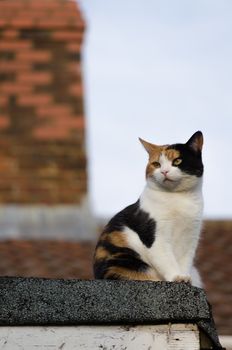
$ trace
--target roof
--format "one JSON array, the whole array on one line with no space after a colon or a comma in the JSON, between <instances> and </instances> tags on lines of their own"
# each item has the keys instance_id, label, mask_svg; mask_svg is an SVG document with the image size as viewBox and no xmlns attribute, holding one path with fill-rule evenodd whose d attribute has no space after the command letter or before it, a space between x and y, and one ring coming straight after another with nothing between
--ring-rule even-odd
<instances>
[{"instance_id":1,"label":"roof","mask_svg":"<svg viewBox=\"0 0 232 350\"><path fill-rule=\"evenodd\" d=\"M73 325L122 324L126 325L135 324L141 325L146 324L179 323L195 323L206 333L213 343L215 349L221 348L204 291L200 288L192 287L188 284L184 283L127 281L95 280L91 281L69 280L59 280L32 278L21 278L1 277L0 282L0 326L35 325Z\"/></svg>"},{"instance_id":2,"label":"roof","mask_svg":"<svg viewBox=\"0 0 232 350\"><path fill-rule=\"evenodd\" d=\"M93 278L92 269L92 260L95 242L70 242L50 240L10 240L0 242L0 275L32 277L67 278L89 279ZM232 304L231 264L232 258L232 221L209 221L205 223L199 250L197 262L199 269L201 273L208 299L212 306L213 314L217 329L220 335L231 335L232 323L232 309L227 306Z\"/></svg>"},{"instance_id":3,"label":"roof","mask_svg":"<svg viewBox=\"0 0 232 350\"><path fill-rule=\"evenodd\" d=\"M232 250L232 221L216 221L212 220L204 222L197 258L197 265L202 276L203 282L209 301L212 305L213 309L213 313L219 334L232 335L232 308L227 306L232 304L232 293L231 272Z\"/></svg>"},{"instance_id":4,"label":"roof","mask_svg":"<svg viewBox=\"0 0 232 350\"><path fill-rule=\"evenodd\" d=\"M93 278L92 269L92 260L94 248L94 242L74 242L56 241L34 240L30 241L18 240L9 240L0 242L0 275L31 277L64 278L70 278L89 279Z\"/></svg>"}]
</instances>

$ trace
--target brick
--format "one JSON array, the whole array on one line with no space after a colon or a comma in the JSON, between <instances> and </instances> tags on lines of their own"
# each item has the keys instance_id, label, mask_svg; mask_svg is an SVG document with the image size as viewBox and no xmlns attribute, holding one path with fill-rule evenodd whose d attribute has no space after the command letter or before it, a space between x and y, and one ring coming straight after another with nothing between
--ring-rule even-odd
<instances>
[{"instance_id":1,"label":"brick","mask_svg":"<svg viewBox=\"0 0 232 350\"><path fill-rule=\"evenodd\" d=\"M0 157L0 171L3 172L7 173L8 174L8 178L9 180L9 176L13 171L14 173L15 167L15 163L12 159L5 157ZM5 187L7 185L6 181L5 183Z\"/></svg>"},{"instance_id":2,"label":"brick","mask_svg":"<svg viewBox=\"0 0 232 350\"><path fill-rule=\"evenodd\" d=\"M16 15L17 15L17 11L16 10L14 14L11 10L8 9L3 12L0 6L0 20L5 20L6 22L6 23L3 27L3 29L8 29L9 25L9 22L12 17Z\"/></svg>"},{"instance_id":3,"label":"brick","mask_svg":"<svg viewBox=\"0 0 232 350\"><path fill-rule=\"evenodd\" d=\"M70 86L68 90L71 95L78 96L83 96L83 86L80 84L74 84Z\"/></svg>"},{"instance_id":4,"label":"brick","mask_svg":"<svg viewBox=\"0 0 232 350\"><path fill-rule=\"evenodd\" d=\"M52 34L52 38L56 40L67 41L76 41L74 40L81 42L82 40L83 34L75 30L73 31L68 31L62 30L64 31L56 31Z\"/></svg>"},{"instance_id":5,"label":"brick","mask_svg":"<svg viewBox=\"0 0 232 350\"><path fill-rule=\"evenodd\" d=\"M72 118L68 117L70 118L65 118L58 120L57 121L56 125L58 125L63 128L70 129L75 128L79 129L83 129L85 125L84 119L82 118Z\"/></svg>"},{"instance_id":6,"label":"brick","mask_svg":"<svg viewBox=\"0 0 232 350\"><path fill-rule=\"evenodd\" d=\"M20 84L12 82L8 82L6 83L2 83L0 86L0 93L5 94L21 94L30 93L32 90L32 86L25 86L24 84Z\"/></svg>"},{"instance_id":7,"label":"brick","mask_svg":"<svg viewBox=\"0 0 232 350\"><path fill-rule=\"evenodd\" d=\"M54 18L52 15L52 18L43 18L39 19L37 23L38 27L45 28L53 29L58 28L66 28L67 26L67 19L65 18Z\"/></svg>"},{"instance_id":8,"label":"brick","mask_svg":"<svg viewBox=\"0 0 232 350\"><path fill-rule=\"evenodd\" d=\"M0 27L4 27L7 26L8 22L6 19L2 18L0 18Z\"/></svg>"},{"instance_id":9,"label":"brick","mask_svg":"<svg viewBox=\"0 0 232 350\"><path fill-rule=\"evenodd\" d=\"M42 50L29 50L31 51L26 51L18 52L16 58L19 61L34 63L37 62L47 62L51 61L52 57L52 53L48 51Z\"/></svg>"},{"instance_id":10,"label":"brick","mask_svg":"<svg viewBox=\"0 0 232 350\"><path fill-rule=\"evenodd\" d=\"M82 75L81 74L81 66L80 62L70 62L65 69L66 69L68 73L76 74L78 76Z\"/></svg>"},{"instance_id":11,"label":"brick","mask_svg":"<svg viewBox=\"0 0 232 350\"><path fill-rule=\"evenodd\" d=\"M37 109L37 113L39 117L57 117L57 115L62 116L65 118L67 114L70 114L72 110L71 109L69 105L59 105L55 104L57 105L41 106Z\"/></svg>"},{"instance_id":12,"label":"brick","mask_svg":"<svg viewBox=\"0 0 232 350\"><path fill-rule=\"evenodd\" d=\"M72 43L67 43L66 47L68 52L80 52L81 50L81 43L71 42Z\"/></svg>"},{"instance_id":13,"label":"brick","mask_svg":"<svg viewBox=\"0 0 232 350\"><path fill-rule=\"evenodd\" d=\"M34 137L42 140L61 139L65 139L69 137L69 135L68 130L62 129L57 129L52 127L48 127L46 128L38 128L33 132Z\"/></svg>"},{"instance_id":14,"label":"brick","mask_svg":"<svg viewBox=\"0 0 232 350\"><path fill-rule=\"evenodd\" d=\"M42 18L45 17L45 18L50 16L53 15L53 11L52 13L51 10L44 7L38 8L36 10L28 6L23 8L22 8L18 10L17 15L18 18L31 18L34 20L32 21L37 20Z\"/></svg>"},{"instance_id":15,"label":"brick","mask_svg":"<svg viewBox=\"0 0 232 350\"><path fill-rule=\"evenodd\" d=\"M11 41L1 40L0 43L0 51L7 51L14 50L12 51L19 50L23 50L31 48L32 45L31 42L27 41L21 41L17 40L15 41Z\"/></svg>"},{"instance_id":16,"label":"brick","mask_svg":"<svg viewBox=\"0 0 232 350\"><path fill-rule=\"evenodd\" d=\"M68 19L75 19L77 21L82 20L80 13L77 8L73 9L73 10L67 7L68 6L63 6L63 8L61 7L53 10L52 13L54 18L64 17Z\"/></svg>"},{"instance_id":17,"label":"brick","mask_svg":"<svg viewBox=\"0 0 232 350\"><path fill-rule=\"evenodd\" d=\"M18 97L18 105L21 106L37 106L50 104L52 101L52 96L47 94L27 94Z\"/></svg>"},{"instance_id":18,"label":"brick","mask_svg":"<svg viewBox=\"0 0 232 350\"><path fill-rule=\"evenodd\" d=\"M20 62L13 60L15 61L4 61L0 62L0 72L16 72L20 71L22 72L27 71L31 69L32 65L31 65L27 62Z\"/></svg>"},{"instance_id":19,"label":"brick","mask_svg":"<svg viewBox=\"0 0 232 350\"><path fill-rule=\"evenodd\" d=\"M55 124L50 126L48 125L41 127L36 128L33 133L34 136L41 139L61 139L70 138L70 133L71 129L81 129L84 127L84 123L82 119L72 119L68 118L70 119L56 120Z\"/></svg>"},{"instance_id":20,"label":"brick","mask_svg":"<svg viewBox=\"0 0 232 350\"><path fill-rule=\"evenodd\" d=\"M3 107L5 107L7 105L8 99L6 95L0 95L0 108Z\"/></svg>"},{"instance_id":21,"label":"brick","mask_svg":"<svg viewBox=\"0 0 232 350\"><path fill-rule=\"evenodd\" d=\"M58 8L62 9L64 4L66 0L61 1L57 0L42 0L38 1L30 1L28 5L28 6L34 10L40 9L43 8L54 10L54 9L58 9Z\"/></svg>"},{"instance_id":22,"label":"brick","mask_svg":"<svg viewBox=\"0 0 232 350\"><path fill-rule=\"evenodd\" d=\"M16 16L18 17L12 19L9 21L9 25L14 28L29 28L33 27L35 23L33 19L34 18L27 18L29 17L22 18L24 17L20 17Z\"/></svg>"},{"instance_id":23,"label":"brick","mask_svg":"<svg viewBox=\"0 0 232 350\"><path fill-rule=\"evenodd\" d=\"M19 33L18 30L8 29L6 29L3 33L3 38L6 39L4 38L11 39L15 39L19 37Z\"/></svg>"},{"instance_id":24,"label":"brick","mask_svg":"<svg viewBox=\"0 0 232 350\"><path fill-rule=\"evenodd\" d=\"M84 21L79 17L77 17L77 11L73 12L65 10L61 10L57 11L53 11L52 14L52 22L54 26L54 28L57 28L62 27L67 29L70 28L76 28L74 29L83 32L83 31L85 27ZM45 15L44 18L42 21L42 17L38 23L38 26L42 25L46 26L51 27L51 21L49 24L48 19Z\"/></svg>"},{"instance_id":25,"label":"brick","mask_svg":"<svg viewBox=\"0 0 232 350\"><path fill-rule=\"evenodd\" d=\"M18 0L9 0L11 1L5 0L6 1L2 0L1 0L0 5L0 7L2 11L7 10L7 9L12 11L22 8L23 5L24 7L24 3Z\"/></svg>"},{"instance_id":26,"label":"brick","mask_svg":"<svg viewBox=\"0 0 232 350\"><path fill-rule=\"evenodd\" d=\"M52 82L52 75L50 72L36 73L29 72L27 73L19 73L17 77L17 81L21 82L19 83L32 84L36 85L39 84L48 84Z\"/></svg>"},{"instance_id":27,"label":"brick","mask_svg":"<svg viewBox=\"0 0 232 350\"><path fill-rule=\"evenodd\" d=\"M0 129L4 129L8 127L9 127L10 123L10 122L7 116L4 116L0 115Z\"/></svg>"}]
</instances>

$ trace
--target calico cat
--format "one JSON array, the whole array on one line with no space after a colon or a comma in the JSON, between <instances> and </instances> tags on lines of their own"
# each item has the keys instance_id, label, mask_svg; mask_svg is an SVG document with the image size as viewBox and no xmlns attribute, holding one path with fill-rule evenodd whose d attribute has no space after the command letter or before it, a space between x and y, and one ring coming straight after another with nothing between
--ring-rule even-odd
<instances>
[{"instance_id":1,"label":"calico cat","mask_svg":"<svg viewBox=\"0 0 232 350\"><path fill-rule=\"evenodd\" d=\"M203 205L202 188L203 168L202 157L203 135L198 131L184 144L179 143L170 145L159 146L140 139L149 156L146 172L146 185L138 201L122 210L112 218L106 226L100 237L95 250L94 261L94 274L96 279L117 279L189 282L196 286L201 287L201 279L193 263L201 229Z\"/></svg>"}]
</instances>

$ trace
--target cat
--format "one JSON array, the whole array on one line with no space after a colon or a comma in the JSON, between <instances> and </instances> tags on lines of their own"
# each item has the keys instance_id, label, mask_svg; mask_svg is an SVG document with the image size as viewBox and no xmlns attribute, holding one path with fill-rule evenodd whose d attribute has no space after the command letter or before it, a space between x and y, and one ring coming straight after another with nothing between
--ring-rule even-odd
<instances>
[{"instance_id":1,"label":"cat","mask_svg":"<svg viewBox=\"0 0 232 350\"><path fill-rule=\"evenodd\" d=\"M122 210L111 219L104 229L97 243L94 255L94 277L98 279L143 280L179 282L186 282L198 287L202 286L201 279L197 270L193 264L202 224L203 201L202 192L203 167L202 158L203 135L201 131L196 131L187 142L160 146L150 143L142 139L139 139L149 156L146 172L146 185L138 201Z\"/></svg>"}]
</instances>

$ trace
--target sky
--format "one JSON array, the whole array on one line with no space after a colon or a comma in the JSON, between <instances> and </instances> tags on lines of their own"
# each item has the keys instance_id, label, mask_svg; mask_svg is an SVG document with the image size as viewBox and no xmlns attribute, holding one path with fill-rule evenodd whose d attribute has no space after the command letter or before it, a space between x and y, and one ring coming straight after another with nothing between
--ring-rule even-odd
<instances>
[{"instance_id":1,"label":"sky","mask_svg":"<svg viewBox=\"0 0 232 350\"><path fill-rule=\"evenodd\" d=\"M83 71L85 90L85 103L87 123L87 145L89 165L89 181L90 201L94 214L99 217L109 217L137 200L145 185L145 170L147 155L138 140L138 136L155 144L185 143L195 131L201 130L204 135L203 159L205 168L203 190L205 202L205 218L232 218L232 99L232 2L228 0L186 0L79 0L87 25L83 49Z\"/></svg>"}]
</instances>

